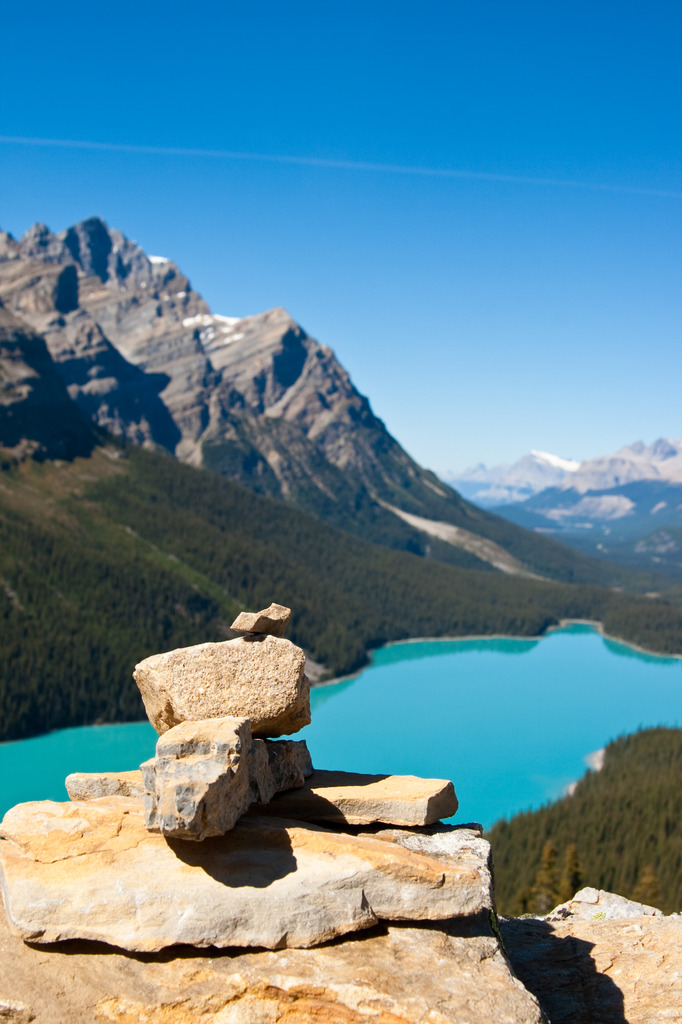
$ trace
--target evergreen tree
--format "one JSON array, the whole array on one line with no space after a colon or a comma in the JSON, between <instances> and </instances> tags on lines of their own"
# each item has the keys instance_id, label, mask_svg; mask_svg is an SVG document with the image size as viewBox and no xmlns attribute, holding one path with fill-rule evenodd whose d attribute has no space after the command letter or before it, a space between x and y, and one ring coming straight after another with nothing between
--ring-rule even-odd
<instances>
[{"instance_id":1,"label":"evergreen tree","mask_svg":"<svg viewBox=\"0 0 682 1024\"><path fill-rule=\"evenodd\" d=\"M582 871L579 863L577 845L574 843L570 843L567 848L562 873L557 891L558 903L568 902L582 886Z\"/></svg>"},{"instance_id":2,"label":"evergreen tree","mask_svg":"<svg viewBox=\"0 0 682 1024\"><path fill-rule=\"evenodd\" d=\"M651 863L644 865L639 874L637 883L632 895L632 899L646 905L657 907L661 901L661 893L659 880Z\"/></svg>"},{"instance_id":3,"label":"evergreen tree","mask_svg":"<svg viewBox=\"0 0 682 1024\"><path fill-rule=\"evenodd\" d=\"M620 737L607 746L603 770L589 772L579 781L573 794L534 811L523 812L508 821L502 820L487 831L494 855L496 900L500 914L523 913L518 906L519 892L534 885L544 844L550 838L560 852L562 869L564 854L579 836L580 886L589 885L633 899L641 899L667 913L682 911L682 730L659 727Z\"/></svg>"},{"instance_id":4,"label":"evergreen tree","mask_svg":"<svg viewBox=\"0 0 682 1024\"><path fill-rule=\"evenodd\" d=\"M514 897L511 908L508 911L511 916L521 916L532 912L533 894L533 890L527 886L518 889Z\"/></svg>"},{"instance_id":5,"label":"evergreen tree","mask_svg":"<svg viewBox=\"0 0 682 1024\"><path fill-rule=\"evenodd\" d=\"M557 895L558 884L557 871L557 849L551 841L547 841L543 848L540 866L537 873L532 893L533 912L540 914L547 914L559 901Z\"/></svg>"}]
</instances>

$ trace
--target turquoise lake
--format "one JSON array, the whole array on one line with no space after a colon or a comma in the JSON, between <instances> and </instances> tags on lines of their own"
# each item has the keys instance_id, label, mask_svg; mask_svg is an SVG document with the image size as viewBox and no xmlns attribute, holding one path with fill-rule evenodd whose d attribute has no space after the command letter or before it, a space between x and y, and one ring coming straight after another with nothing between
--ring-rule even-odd
<instances>
[{"instance_id":1,"label":"turquoise lake","mask_svg":"<svg viewBox=\"0 0 682 1024\"><path fill-rule=\"evenodd\" d=\"M295 737L307 739L315 766L353 771L407 774L452 779L461 804L455 821L480 821L486 826L501 818L558 797L587 770L586 757L619 735L649 726L682 724L682 660L649 655L602 637L590 626L572 625L539 640L503 639L425 641L397 644L375 652L371 666L354 678L312 690L313 723ZM128 770L153 754L156 735L149 723L73 728L33 739L0 745L0 815L17 801L67 798L62 780L72 771Z\"/></svg>"}]
</instances>

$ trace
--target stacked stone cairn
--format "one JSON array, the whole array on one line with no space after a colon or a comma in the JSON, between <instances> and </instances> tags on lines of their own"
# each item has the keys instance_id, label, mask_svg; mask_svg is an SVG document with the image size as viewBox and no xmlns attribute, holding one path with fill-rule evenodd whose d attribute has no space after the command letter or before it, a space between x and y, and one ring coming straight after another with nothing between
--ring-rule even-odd
<instances>
[{"instance_id":1,"label":"stacked stone cairn","mask_svg":"<svg viewBox=\"0 0 682 1024\"><path fill-rule=\"evenodd\" d=\"M308 947L387 921L446 921L452 918L473 918L493 907L488 848L476 827L442 824L458 807L451 781L314 770L305 742L283 739L310 723L310 702L304 652L284 637L291 612L275 603L260 613L239 615L231 627L244 635L222 643L207 643L148 657L133 672L151 722L159 734L155 756L133 772L70 775L66 781L70 802L39 801L11 808L0 827L0 884L10 926L28 942L47 943L69 939L99 940L133 951L154 951L183 942L199 947Z\"/></svg>"}]
</instances>

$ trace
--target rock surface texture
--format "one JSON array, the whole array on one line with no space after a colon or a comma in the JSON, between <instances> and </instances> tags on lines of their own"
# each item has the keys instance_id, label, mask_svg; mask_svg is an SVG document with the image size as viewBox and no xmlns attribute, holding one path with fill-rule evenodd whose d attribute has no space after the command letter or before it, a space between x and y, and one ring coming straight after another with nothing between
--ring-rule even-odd
<instances>
[{"instance_id":1,"label":"rock surface texture","mask_svg":"<svg viewBox=\"0 0 682 1024\"><path fill-rule=\"evenodd\" d=\"M514 971L530 992L535 994L552 1024L677 1024L682 1018L682 917L639 916L615 920L571 918L555 923L539 919L510 919L500 922L501 933Z\"/></svg>"},{"instance_id":2,"label":"rock surface texture","mask_svg":"<svg viewBox=\"0 0 682 1024\"><path fill-rule=\"evenodd\" d=\"M590 887L586 887L577 892L573 899L556 907L545 919L551 922L560 922L568 918L578 918L588 920L613 920L646 916L663 916L661 911L653 907L629 900L616 894Z\"/></svg>"},{"instance_id":3,"label":"rock surface texture","mask_svg":"<svg viewBox=\"0 0 682 1024\"><path fill-rule=\"evenodd\" d=\"M373 836L353 836L277 819L244 819L227 835L192 844L148 832L139 801L117 797L61 804L48 801L18 805L6 814L0 832L0 886L11 923L27 941L45 943L78 938L96 939L131 950L152 951L180 943L202 946L306 947L376 924L378 920L438 920L477 913L493 905L486 844L478 850L470 845L471 834L463 830L461 856L438 854L442 842L437 835L431 840L435 853L431 855L427 836L419 853L403 846L396 833L383 841Z\"/></svg>"},{"instance_id":4,"label":"rock surface texture","mask_svg":"<svg viewBox=\"0 0 682 1024\"><path fill-rule=\"evenodd\" d=\"M164 733L157 742L156 757L143 763L145 821L148 829L171 837L201 841L207 837L222 835L231 829L252 804L268 800L280 790L302 785L312 770L309 752L303 741L273 741L253 740L248 719L224 718L181 723Z\"/></svg>"},{"instance_id":5,"label":"rock surface texture","mask_svg":"<svg viewBox=\"0 0 682 1024\"><path fill-rule=\"evenodd\" d=\"M157 732L162 733L184 721L230 716L249 718L253 736L277 736L295 733L310 722L309 684L304 672L305 656L303 651L286 639L270 636L244 637L217 643L207 643L149 657L136 666L134 676L141 693L149 719Z\"/></svg>"},{"instance_id":6,"label":"rock surface texture","mask_svg":"<svg viewBox=\"0 0 682 1024\"><path fill-rule=\"evenodd\" d=\"M19 461L26 457L70 458L89 455L96 442L92 425L73 403L50 357L44 340L0 304L0 448Z\"/></svg>"},{"instance_id":7,"label":"rock surface texture","mask_svg":"<svg viewBox=\"0 0 682 1024\"><path fill-rule=\"evenodd\" d=\"M0 993L30 1006L37 1024L254 1024L540 1024L544 1020L536 1001L513 975L486 918L463 919L442 924L380 927L313 950L289 949L270 952L218 951L188 956L186 950L141 958L112 949L104 951L90 943L69 943L50 952L26 945L8 931L4 915L0 915ZM68 982L64 976L65 960L68 964Z\"/></svg>"},{"instance_id":8,"label":"rock surface texture","mask_svg":"<svg viewBox=\"0 0 682 1024\"><path fill-rule=\"evenodd\" d=\"M145 787L145 818L147 830L171 837L198 840L223 834L231 829L250 805L251 778L256 776L258 760L253 744L248 719L226 717L195 722L185 722L169 730L161 736L156 746L156 757L143 763L141 769Z\"/></svg>"},{"instance_id":9,"label":"rock surface texture","mask_svg":"<svg viewBox=\"0 0 682 1024\"><path fill-rule=\"evenodd\" d=\"M458 806L453 784L446 780L423 779L412 776L387 776L316 770L302 787L278 795L266 806L255 812L307 821L328 822L359 825L379 822L402 826L428 825L455 814Z\"/></svg>"},{"instance_id":10,"label":"rock surface texture","mask_svg":"<svg viewBox=\"0 0 682 1024\"><path fill-rule=\"evenodd\" d=\"M144 796L144 782L140 769L122 772L90 773L71 773L65 780L66 789L70 799L82 801L109 796L133 797L142 800Z\"/></svg>"}]
</instances>

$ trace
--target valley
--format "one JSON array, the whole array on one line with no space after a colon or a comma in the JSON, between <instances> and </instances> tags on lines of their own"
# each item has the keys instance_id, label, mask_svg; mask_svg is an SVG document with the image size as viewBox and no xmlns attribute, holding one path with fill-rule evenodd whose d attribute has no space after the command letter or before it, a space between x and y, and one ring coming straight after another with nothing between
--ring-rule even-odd
<instances>
[{"instance_id":1,"label":"valley","mask_svg":"<svg viewBox=\"0 0 682 1024\"><path fill-rule=\"evenodd\" d=\"M38 224L19 241L0 236L0 617L0 709L4 741L80 724L137 720L142 711L130 670L146 653L225 637L235 611L276 600L297 610L291 633L316 664L318 678L346 675L366 664L369 650L410 636L538 636L565 618L601 621L607 634L664 654L682 652L682 590L659 573L633 571L580 553L471 504L411 459L372 411L330 349L318 344L280 308L242 319L214 316L173 262L146 254L125 236L94 217L56 235Z\"/></svg>"}]
</instances>

